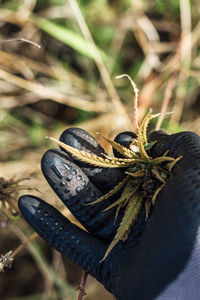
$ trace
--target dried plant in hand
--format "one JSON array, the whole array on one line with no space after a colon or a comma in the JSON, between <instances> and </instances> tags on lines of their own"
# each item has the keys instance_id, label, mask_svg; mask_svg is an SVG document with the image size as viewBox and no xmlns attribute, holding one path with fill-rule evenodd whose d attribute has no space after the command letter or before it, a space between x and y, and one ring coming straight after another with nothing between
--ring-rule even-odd
<instances>
[{"instance_id":1,"label":"dried plant in hand","mask_svg":"<svg viewBox=\"0 0 200 300\"><path fill-rule=\"evenodd\" d=\"M124 168L125 178L116 186L106 194L90 204L96 204L109 198L121 189L122 191L120 198L107 207L106 210L116 207L116 219L120 209L124 209L124 215L113 240L107 250L104 257L105 258L117 243L120 240L126 241L131 228L136 220L139 213L144 205L145 207L147 220L151 206L155 202L158 194L164 186L169 178L173 166L180 158L175 159L171 157L167 156L167 152L161 157L152 158L149 153L151 148L155 142L149 143L147 139L147 128L150 120L161 115L148 113L139 126L138 131L137 138L133 140L128 148L106 138L105 138L112 146L115 149L125 157L121 158L100 157L94 154L76 149L61 142L53 138L49 138L57 143L67 151L77 158L87 163L104 168Z\"/></svg>"},{"instance_id":2,"label":"dried plant in hand","mask_svg":"<svg viewBox=\"0 0 200 300\"><path fill-rule=\"evenodd\" d=\"M137 219L139 213L144 206L145 208L147 221L151 206L155 203L157 196L164 186L170 177L172 168L181 157L177 158L177 159L167 156L168 150L163 156L154 158L150 154L151 147L157 142L148 142L147 133L148 125L152 119L160 116L160 113L156 114L148 113L144 118L139 127L137 106L138 98L138 90L135 84L129 76L124 74L116 78L128 77L134 89L135 93L134 105L135 119L137 131L137 138L133 139L128 148L123 146L116 142L104 137L105 140L111 144L113 148L119 152L124 158L109 157L105 155L101 157L91 153L77 149L65 144L60 141L53 138L50 138L75 157L82 161L92 165L104 168L123 168L124 170L125 178L106 194L90 204L96 205L95 204L108 199L119 191L121 191L121 196L114 202L105 209L105 211L116 207L115 221L118 216L119 211L123 209L124 214L115 236L108 248L102 260L104 260L116 244L121 240L126 241L132 227Z\"/></svg>"},{"instance_id":3,"label":"dried plant in hand","mask_svg":"<svg viewBox=\"0 0 200 300\"><path fill-rule=\"evenodd\" d=\"M20 178L18 179L12 178L9 180L4 179L6 178L0 177L0 207L3 213L2 215L3 221L7 221L9 220L11 216L17 216L19 213L17 205L17 195L19 190L30 190L32 189L25 185L21 185L19 184L28 178Z\"/></svg>"}]
</instances>

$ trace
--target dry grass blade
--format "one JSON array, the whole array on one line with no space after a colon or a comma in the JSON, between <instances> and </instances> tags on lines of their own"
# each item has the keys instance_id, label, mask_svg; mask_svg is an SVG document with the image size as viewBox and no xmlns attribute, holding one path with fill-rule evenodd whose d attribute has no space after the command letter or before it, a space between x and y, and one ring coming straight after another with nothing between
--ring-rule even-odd
<instances>
[{"instance_id":1,"label":"dry grass blade","mask_svg":"<svg viewBox=\"0 0 200 300\"><path fill-rule=\"evenodd\" d=\"M125 125L129 127L130 123L129 117L124 106L123 105L113 84L107 69L98 51L93 51L93 49L97 47L96 46L93 39L85 20L83 15L76 1L77 0L69 0L69 2L74 12L74 14L82 32L86 40L88 41L88 45L93 53L94 59L96 63L98 69L101 75L103 81L107 89L109 95L118 114L122 116Z\"/></svg>"},{"instance_id":2,"label":"dry grass blade","mask_svg":"<svg viewBox=\"0 0 200 300\"><path fill-rule=\"evenodd\" d=\"M56 274L54 270L50 264L47 261L44 256L43 256L41 251L39 251L38 246L36 247L34 243L28 243L26 246L28 250L32 256L37 266L43 277L43 281L44 283L48 283L49 287L51 287L51 298L53 294L53 299L55 296L55 287L58 287L62 291L68 295L76 295L76 293L73 288L72 288L67 284L69 283L64 282L62 278ZM9 224L9 228L19 239L22 243L27 243L28 238L26 236L21 229L13 224ZM49 297L50 299L50 294Z\"/></svg>"},{"instance_id":3,"label":"dry grass blade","mask_svg":"<svg viewBox=\"0 0 200 300\"><path fill-rule=\"evenodd\" d=\"M159 117L155 130L159 130L162 124L163 119L169 105L170 97L171 99L173 89L175 85L176 79L178 74L180 63L181 45L181 43L179 43L177 47L176 53L174 57L174 63L173 65L171 74L166 87L163 101L160 113L162 114Z\"/></svg>"},{"instance_id":4,"label":"dry grass blade","mask_svg":"<svg viewBox=\"0 0 200 300\"><path fill-rule=\"evenodd\" d=\"M181 59L180 64L181 65L179 73L179 81L177 85L176 96L173 108L174 113L171 118L171 122L174 123L179 123L183 112L184 104L185 100L188 90L188 77L184 75L183 68L184 67L189 69L191 66L192 43L192 35L191 31L192 31L191 9L191 5L189 0L179 0L180 8L181 30L180 61Z\"/></svg>"},{"instance_id":5,"label":"dry grass blade","mask_svg":"<svg viewBox=\"0 0 200 300\"><path fill-rule=\"evenodd\" d=\"M1 69L0 72L0 78L5 79L3 80L7 81L24 89L32 92L40 96L41 98L46 99L51 99L59 103L69 105L69 106L84 110L98 112L103 112L107 110L105 103L93 103L89 101L72 97L61 93L61 92L52 89L48 87L42 86L41 84L32 82L11 74Z\"/></svg>"},{"instance_id":6,"label":"dry grass blade","mask_svg":"<svg viewBox=\"0 0 200 300\"><path fill-rule=\"evenodd\" d=\"M10 39L0 40L0 43L3 43L1 44L11 42L16 42L16 41L28 43L39 48L41 48L41 46L39 44L27 39L23 38L14 38Z\"/></svg>"},{"instance_id":7,"label":"dry grass blade","mask_svg":"<svg viewBox=\"0 0 200 300\"><path fill-rule=\"evenodd\" d=\"M167 84L166 91L165 89L165 94L161 110L161 114L156 125L156 126L155 130L159 130L161 128L162 122L164 118L164 114L166 113L172 93L175 83L177 74L175 71L171 76Z\"/></svg>"},{"instance_id":8,"label":"dry grass blade","mask_svg":"<svg viewBox=\"0 0 200 300\"><path fill-rule=\"evenodd\" d=\"M37 233L33 233L28 239L19 246L12 252L11 257L11 258L15 259L13 258L19 253L33 240L38 237L38 234Z\"/></svg>"}]
</instances>

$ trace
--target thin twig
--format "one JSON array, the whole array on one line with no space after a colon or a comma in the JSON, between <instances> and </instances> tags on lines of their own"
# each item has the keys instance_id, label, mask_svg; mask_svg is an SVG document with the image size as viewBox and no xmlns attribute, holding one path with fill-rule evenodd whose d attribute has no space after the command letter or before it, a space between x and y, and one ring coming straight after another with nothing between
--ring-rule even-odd
<instances>
[{"instance_id":1,"label":"thin twig","mask_svg":"<svg viewBox=\"0 0 200 300\"><path fill-rule=\"evenodd\" d=\"M10 38L12 39L0 40L0 43L3 43L1 44L6 43L19 41L17 42L23 42L28 43L39 48L41 48L41 46L39 44L27 39L23 38Z\"/></svg>"},{"instance_id":2,"label":"thin twig","mask_svg":"<svg viewBox=\"0 0 200 300\"><path fill-rule=\"evenodd\" d=\"M78 298L77 300L82 300L84 295L86 295L85 290L85 286L88 274L88 273L84 271L82 275L81 282L79 287L79 291Z\"/></svg>"},{"instance_id":3,"label":"thin twig","mask_svg":"<svg viewBox=\"0 0 200 300\"><path fill-rule=\"evenodd\" d=\"M4 255L1 255L0 258L0 272L4 272L4 268L7 267L7 268L11 268L14 260L14 257L22 250L34 239L39 235L36 233L35 233L31 235L30 238L27 239L18 247L17 248L14 252L12 251L10 251Z\"/></svg>"},{"instance_id":4,"label":"thin twig","mask_svg":"<svg viewBox=\"0 0 200 300\"><path fill-rule=\"evenodd\" d=\"M30 253L35 261L36 264L38 268L43 276L44 280L49 288L49 291L54 293L54 287L58 287L60 289L61 293L69 295L75 297L75 291L65 282L63 280L58 274L56 274L52 267L51 267L42 254L34 244L35 243L27 243L27 248ZM21 229L13 224L10 224L9 228L10 228L15 235L24 243L26 243L27 239L25 235Z\"/></svg>"},{"instance_id":5,"label":"thin twig","mask_svg":"<svg viewBox=\"0 0 200 300\"><path fill-rule=\"evenodd\" d=\"M12 251L11 258L13 258L21 251L33 240L37 237L38 237L38 234L37 233L33 233L24 243L17 247L17 248L13 253Z\"/></svg>"}]
</instances>

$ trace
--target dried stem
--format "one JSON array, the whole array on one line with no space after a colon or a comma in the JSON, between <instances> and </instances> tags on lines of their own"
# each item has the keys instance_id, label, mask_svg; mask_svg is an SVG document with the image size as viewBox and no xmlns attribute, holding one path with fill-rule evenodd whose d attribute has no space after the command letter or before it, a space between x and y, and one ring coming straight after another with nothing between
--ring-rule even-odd
<instances>
[{"instance_id":1,"label":"dried stem","mask_svg":"<svg viewBox=\"0 0 200 300\"><path fill-rule=\"evenodd\" d=\"M69 105L69 106L89 111L102 112L107 110L105 103L101 104L102 103L93 103L89 101L81 99L80 99L66 95L58 91L51 89L53 88L46 87L38 83L36 83L32 82L11 74L1 69L0 72L0 78L4 80L20 87L34 93L44 99L48 98L58 102L59 103Z\"/></svg>"},{"instance_id":2,"label":"dried stem","mask_svg":"<svg viewBox=\"0 0 200 300\"><path fill-rule=\"evenodd\" d=\"M33 233L27 240L27 241L22 244L13 252L12 251L11 258L13 258L22 250L33 240L37 237L38 237L38 234L37 233Z\"/></svg>"},{"instance_id":3,"label":"dried stem","mask_svg":"<svg viewBox=\"0 0 200 300\"><path fill-rule=\"evenodd\" d=\"M81 281L79 289L78 299L76 300L82 300L84 295L86 295L85 290L85 286L88 274L88 273L84 271L82 275Z\"/></svg>"},{"instance_id":4,"label":"dried stem","mask_svg":"<svg viewBox=\"0 0 200 300\"><path fill-rule=\"evenodd\" d=\"M1 255L0 260L0 272L4 272L4 270L7 266L7 268L11 268L14 260L14 257L22 250L34 239L39 235L37 233L33 233L29 239L28 239L22 244L13 252L14 251L10 251L4 255Z\"/></svg>"},{"instance_id":5,"label":"dried stem","mask_svg":"<svg viewBox=\"0 0 200 300\"><path fill-rule=\"evenodd\" d=\"M174 103L173 112L174 112L171 118L171 121L174 122L179 123L182 115L184 104L184 99L186 98L188 86L187 82L189 77L185 76L185 75L183 71L183 67L190 69L191 63L192 41L192 34L191 9L190 1L188 0L179 0L180 6L180 10L181 32L181 48L180 53L181 59L180 66L181 64L179 75L179 80L176 93L176 99Z\"/></svg>"},{"instance_id":6,"label":"dried stem","mask_svg":"<svg viewBox=\"0 0 200 300\"><path fill-rule=\"evenodd\" d=\"M47 292L53 294L54 297L55 293L55 287L59 287L62 292L62 293L71 295L75 296L75 291L69 287L67 283L63 281L63 279L56 273L43 256L34 245L34 243L27 243L27 248L30 253L35 261L38 268L43 276L45 284L47 288ZM26 243L27 239L25 235L22 230L18 227L14 226L14 224L10 224L9 227L16 236L24 243Z\"/></svg>"},{"instance_id":7,"label":"dried stem","mask_svg":"<svg viewBox=\"0 0 200 300\"><path fill-rule=\"evenodd\" d=\"M171 73L171 75L168 81L165 91L164 99L162 105L161 110L161 114L156 125L156 126L155 130L159 130L162 124L162 122L164 118L164 114L166 113L172 93L173 89L175 85L177 75L179 71L180 65L179 66L180 61L181 49L181 41L178 45L173 61L174 61L173 65L173 69Z\"/></svg>"}]
</instances>

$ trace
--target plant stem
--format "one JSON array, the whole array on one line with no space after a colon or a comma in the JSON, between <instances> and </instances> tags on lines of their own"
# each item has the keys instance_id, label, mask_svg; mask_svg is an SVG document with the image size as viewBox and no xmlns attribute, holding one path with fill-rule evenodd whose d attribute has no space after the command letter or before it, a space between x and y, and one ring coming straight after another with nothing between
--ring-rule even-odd
<instances>
[{"instance_id":1,"label":"plant stem","mask_svg":"<svg viewBox=\"0 0 200 300\"><path fill-rule=\"evenodd\" d=\"M82 299L85 294L85 286L88 274L88 273L84 271L82 275L81 281L79 289L79 293L78 298L77 300L82 300Z\"/></svg>"},{"instance_id":2,"label":"plant stem","mask_svg":"<svg viewBox=\"0 0 200 300\"><path fill-rule=\"evenodd\" d=\"M37 237L39 236L37 235L39 234L35 233L31 235L29 239L26 239L28 240L16 248L16 250L11 254L11 258L13 258L22 250L33 240Z\"/></svg>"}]
</instances>

